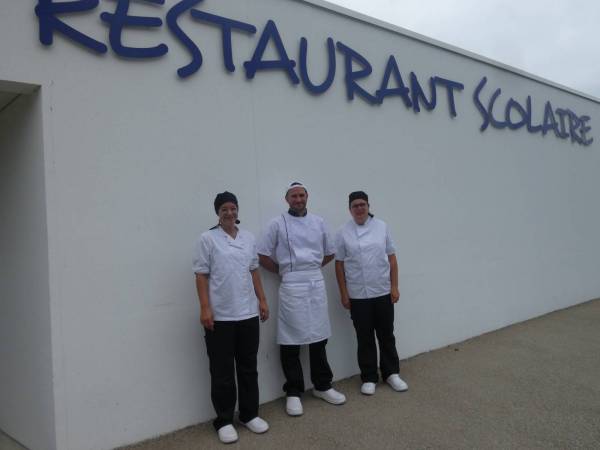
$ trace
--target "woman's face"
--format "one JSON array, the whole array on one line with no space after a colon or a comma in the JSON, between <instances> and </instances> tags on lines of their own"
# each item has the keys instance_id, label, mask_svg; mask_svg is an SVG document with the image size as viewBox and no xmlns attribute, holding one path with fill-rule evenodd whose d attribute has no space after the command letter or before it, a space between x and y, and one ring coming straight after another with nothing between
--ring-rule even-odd
<instances>
[{"instance_id":1,"label":"woman's face","mask_svg":"<svg viewBox=\"0 0 600 450\"><path fill-rule=\"evenodd\" d=\"M220 206L218 211L219 223L223 226L228 227L235 226L235 223L238 217L238 211L237 207L233 202L227 202Z\"/></svg>"},{"instance_id":2,"label":"woman's face","mask_svg":"<svg viewBox=\"0 0 600 450\"><path fill-rule=\"evenodd\" d=\"M363 199L357 199L352 201L350 205L350 211L351 215L356 223L360 225L364 224L369 216L368 217L369 211L369 206L368 202Z\"/></svg>"}]
</instances>

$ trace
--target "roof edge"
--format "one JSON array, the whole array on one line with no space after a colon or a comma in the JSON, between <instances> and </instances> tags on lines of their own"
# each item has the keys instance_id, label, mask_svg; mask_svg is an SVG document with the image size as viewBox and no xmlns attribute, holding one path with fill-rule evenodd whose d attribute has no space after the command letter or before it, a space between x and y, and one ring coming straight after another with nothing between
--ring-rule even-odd
<instances>
[{"instance_id":1,"label":"roof edge","mask_svg":"<svg viewBox=\"0 0 600 450\"><path fill-rule=\"evenodd\" d=\"M419 42L487 64L495 67L566 92L594 102L600 104L600 98L596 97L536 75L501 62L426 36L401 27L370 16L330 2L325 0L293 0L304 3L342 15L404 36Z\"/></svg>"}]
</instances>

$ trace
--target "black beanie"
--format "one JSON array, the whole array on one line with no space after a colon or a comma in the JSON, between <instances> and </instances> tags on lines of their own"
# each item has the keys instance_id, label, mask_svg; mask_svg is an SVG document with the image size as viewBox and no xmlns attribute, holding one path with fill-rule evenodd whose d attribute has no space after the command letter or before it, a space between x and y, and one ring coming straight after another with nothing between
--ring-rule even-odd
<instances>
[{"instance_id":1,"label":"black beanie","mask_svg":"<svg viewBox=\"0 0 600 450\"><path fill-rule=\"evenodd\" d=\"M218 212L221 206L226 203L229 202L234 203L238 208L238 202L236 197L233 193L226 191L223 192L216 195L214 202L214 206L215 212L218 216Z\"/></svg>"},{"instance_id":2,"label":"black beanie","mask_svg":"<svg viewBox=\"0 0 600 450\"><path fill-rule=\"evenodd\" d=\"M354 200L361 199L365 200L368 204L368 195L363 191L355 191L349 194L349 207Z\"/></svg>"}]
</instances>

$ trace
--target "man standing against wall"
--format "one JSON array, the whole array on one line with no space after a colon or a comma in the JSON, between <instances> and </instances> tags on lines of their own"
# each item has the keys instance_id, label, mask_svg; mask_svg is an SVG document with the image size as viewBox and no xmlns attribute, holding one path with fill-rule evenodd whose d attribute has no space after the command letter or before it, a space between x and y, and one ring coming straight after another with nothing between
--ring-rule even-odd
<instances>
[{"instance_id":1,"label":"man standing against wall","mask_svg":"<svg viewBox=\"0 0 600 450\"><path fill-rule=\"evenodd\" d=\"M304 390L304 379L299 354L301 345L309 345L310 372L314 395L330 403L338 405L345 403L346 397L331 387L333 374L327 360L326 347L327 340L331 335L325 286L321 268L333 259L335 251L333 243L322 218L307 212L308 192L304 185L296 181L288 186L285 197L289 207L288 211L271 220L258 247L260 264L266 269L280 275L282 279L279 292L278 336L277 341L280 346L280 354L282 367L286 380L283 388L286 393L286 410L289 415L294 416L304 414L300 398Z\"/></svg>"}]
</instances>

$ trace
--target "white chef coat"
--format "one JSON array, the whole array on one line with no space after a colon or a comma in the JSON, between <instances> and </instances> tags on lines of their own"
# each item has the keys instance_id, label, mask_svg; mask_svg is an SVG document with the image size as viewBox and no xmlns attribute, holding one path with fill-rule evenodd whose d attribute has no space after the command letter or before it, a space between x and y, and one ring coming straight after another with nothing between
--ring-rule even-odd
<instances>
[{"instance_id":1,"label":"white chef coat","mask_svg":"<svg viewBox=\"0 0 600 450\"><path fill-rule=\"evenodd\" d=\"M215 321L236 321L249 319L258 315L258 302L254 289L250 271L258 269L258 260L255 239L251 233L245 230L239 229L235 239L234 239L219 227L217 228L204 232L195 243L193 262L193 269L195 273L208 275L209 283L209 300Z\"/></svg>"},{"instance_id":2,"label":"white chef coat","mask_svg":"<svg viewBox=\"0 0 600 450\"><path fill-rule=\"evenodd\" d=\"M391 290L390 267L388 257L396 252L389 230L385 222L376 218L369 217L363 225L358 225L352 220L348 221L336 234L336 260L344 262L344 270L349 298L356 299L365 299L378 297L389 294Z\"/></svg>"},{"instance_id":3,"label":"white chef coat","mask_svg":"<svg viewBox=\"0 0 600 450\"><path fill-rule=\"evenodd\" d=\"M321 217L309 213L303 217L298 217L285 213L270 221L258 246L258 253L269 257L279 265L279 272L282 277L279 293L278 330L277 342L281 345L303 345L321 341L331 336L325 285L321 271L321 266L324 256L335 254L335 248L324 221Z\"/></svg>"}]
</instances>

